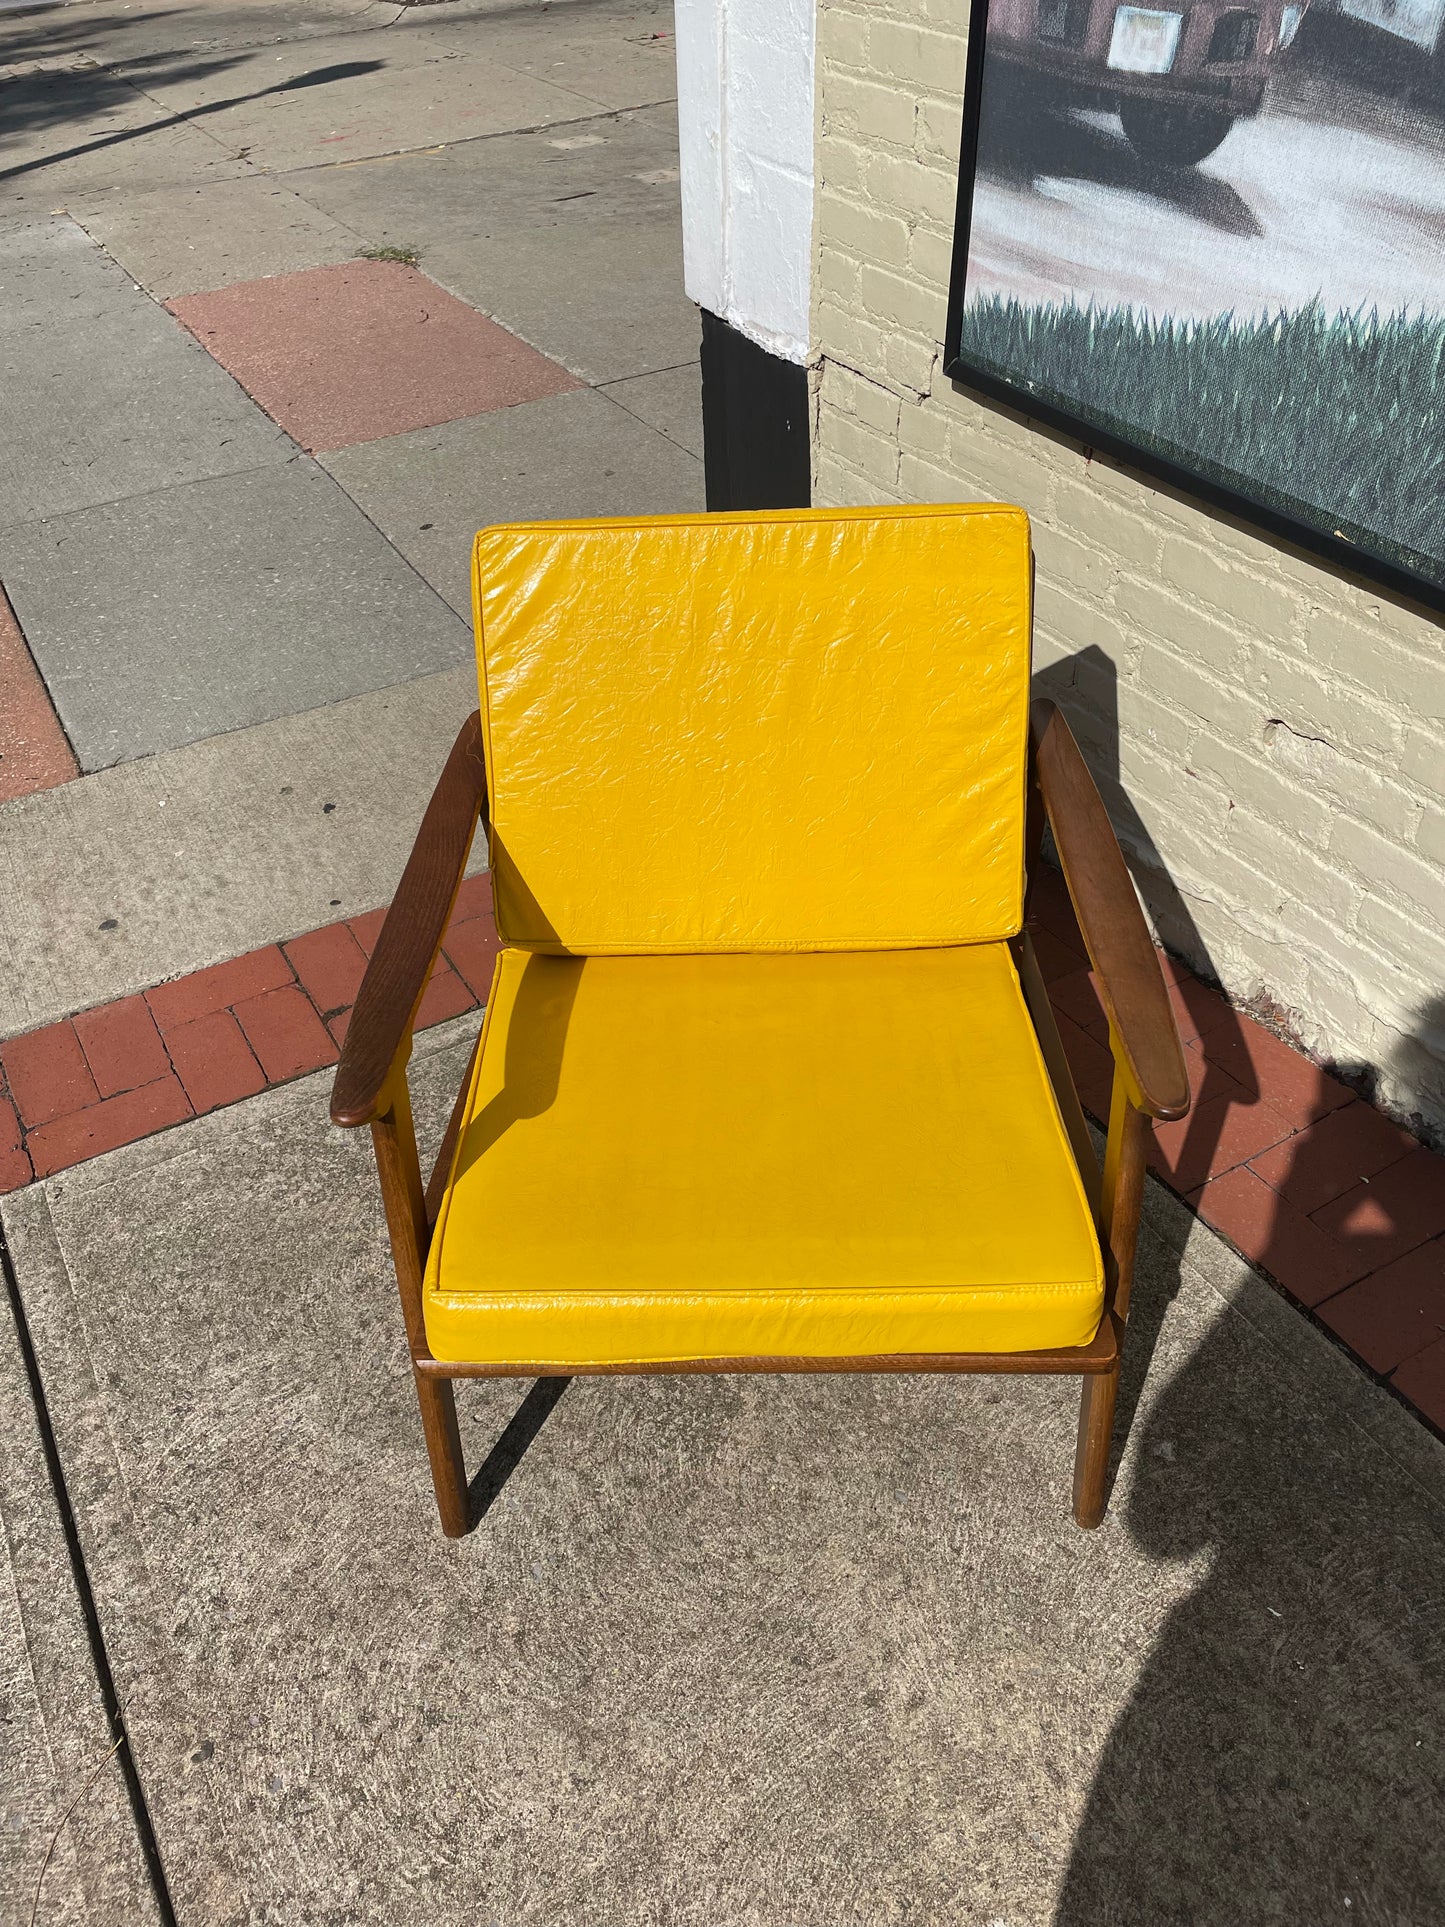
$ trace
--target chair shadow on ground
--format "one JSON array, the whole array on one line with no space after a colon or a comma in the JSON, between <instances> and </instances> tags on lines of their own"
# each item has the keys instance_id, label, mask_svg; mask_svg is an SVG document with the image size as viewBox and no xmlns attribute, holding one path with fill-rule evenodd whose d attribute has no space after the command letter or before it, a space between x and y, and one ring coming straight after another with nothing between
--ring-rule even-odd
<instances>
[{"instance_id":1,"label":"chair shadow on ground","mask_svg":"<svg viewBox=\"0 0 1445 1927\"><path fill-rule=\"evenodd\" d=\"M1328 1920L1409 1927L1445 1918L1445 1837L1437 1823L1445 1766L1445 1631L1435 1610L1445 1552L1445 1477L1428 1492L1290 1370L1243 1319L1223 1312L1152 1399L1114 1515L1151 1563L1204 1562L1204 1576L1168 1613L1104 1748L1064 1879L1053 1927L1319 1927ZM1206 944L1120 784L1114 670L1093 648L1042 673L1036 686L1069 714L1159 928L1202 974L1213 974ZM1181 1289L1185 1213L1148 1214L1125 1347L1115 1459L1134 1428L1169 1309ZM1177 1156L1208 1167L1229 1106L1195 1111L1194 1137ZM1258 1102L1258 1091L1240 1085L1230 1103ZM1319 1343L1300 1325L1306 1353Z\"/></svg>"},{"instance_id":2,"label":"chair shadow on ground","mask_svg":"<svg viewBox=\"0 0 1445 1927\"><path fill-rule=\"evenodd\" d=\"M479 1524L493 1505L571 1382L571 1377L559 1375L535 1380L511 1419L470 1481L468 1490L469 1530Z\"/></svg>"}]
</instances>

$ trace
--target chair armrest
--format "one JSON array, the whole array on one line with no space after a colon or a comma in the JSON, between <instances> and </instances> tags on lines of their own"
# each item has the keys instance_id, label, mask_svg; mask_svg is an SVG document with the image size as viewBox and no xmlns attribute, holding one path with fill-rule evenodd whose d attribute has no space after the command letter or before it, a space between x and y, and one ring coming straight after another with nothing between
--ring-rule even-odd
<instances>
[{"instance_id":1,"label":"chair armrest","mask_svg":"<svg viewBox=\"0 0 1445 1927\"><path fill-rule=\"evenodd\" d=\"M431 799L360 988L343 1045L332 1094L331 1119L339 1126L352 1127L374 1122L389 1108L389 1088L397 1064L408 1056L412 1025L446 929L479 818L485 823L487 808L486 777L479 713L473 712L461 729Z\"/></svg>"},{"instance_id":2,"label":"chair armrest","mask_svg":"<svg viewBox=\"0 0 1445 1927\"><path fill-rule=\"evenodd\" d=\"M1190 1104L1189 1082L1178 1029L1157 955L1107 813L1064 716L1052 702L1040 702L1033 710L1034 771L1057 852L1111 1029L1111 1045L1130 1086L1130 1101L1150 1116L1170 1120L1185 1116Z\"/></svg>"}]
</instances>

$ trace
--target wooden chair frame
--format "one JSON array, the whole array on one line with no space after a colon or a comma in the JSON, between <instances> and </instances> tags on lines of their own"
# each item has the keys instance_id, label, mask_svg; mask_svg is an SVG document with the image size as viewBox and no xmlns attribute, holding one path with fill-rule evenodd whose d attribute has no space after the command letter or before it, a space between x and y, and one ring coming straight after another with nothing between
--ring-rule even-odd
<instances>
[{"instance_id":1,"label":"wooden chair frame","mask_svg":"<svg viewBox=\"0 0 1445 1927\"><path fill-rule=\"evenodd\" d=\"M746 1357L577 1366L534 1361L461 1363L435 1360L427 1347L422 1286L429 1247L462 1123L471 1070L470 1064L428 1182L423 1186L406 1074L416 1012L441 946L478 822L489 831L481 724L475 711L463 726L437 785L357 997L336 1075L330 1116L341 1127L370 1126L442 1530L452 1538L469 1530L468 1485L451 1381L460 1378L719 1372L943 1372L1080 1375L1083 1380L1073 1484L1073 1516L1084 1529L1099 1526L1106 1510L1113 1422L1134 1263L1151 1118L1180 1119L1191 1097L1182 1047L1160 965L1102 801L1063 716L1051 702L1034 710L1029 768L1026 861L1030 888L1038 871L1044 823L1049 825L1110 1027L1114 1071L1105 1155L1100 1168L1026 927L1012 947L1023 990L1096 1223L1105 1262L1105 1308L1095 1337L1080 1347L1027 1353L909 1354L850 1357Z\"/></svg>"}]
</instances>

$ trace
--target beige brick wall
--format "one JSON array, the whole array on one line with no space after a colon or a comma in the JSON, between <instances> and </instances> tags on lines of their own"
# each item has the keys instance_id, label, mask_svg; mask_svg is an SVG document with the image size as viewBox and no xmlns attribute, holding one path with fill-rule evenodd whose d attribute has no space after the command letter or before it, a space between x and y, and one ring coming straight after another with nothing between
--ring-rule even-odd
<instances>
[{"instance_id":1,"label":"beige brick wall","mask_svg":"<svg viewBox=\"0 0 1445 1927\"><path fill-rule=\"evenodd\" d=\"M1022 502L1033 518L1038 564L1036 659L1042 688L1062 699L1096 770L1161 939L1324 1060L1375 1070L1382 1103L1445 1134L1445 643L1439 623L1251 534L1004 412L965 397L941 373L965 59L962 0L819 0L813 327L815 500L825 504L981 498Z\"/></svg>"}]
</instances>

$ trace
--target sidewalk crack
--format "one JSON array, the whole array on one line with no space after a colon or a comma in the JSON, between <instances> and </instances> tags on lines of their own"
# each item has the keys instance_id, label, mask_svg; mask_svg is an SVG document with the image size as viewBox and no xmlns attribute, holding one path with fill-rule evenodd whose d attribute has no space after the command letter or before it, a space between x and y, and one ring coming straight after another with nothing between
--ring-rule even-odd
<instances>
[{"instance_id":1,"label":"sidewalk crack","mask_svg":"<svg viewBox=\"0 0 1445 1927\"><path fill-rule=\"evenodd\" d=\"M63 1467L36 1352L4 1227L0 1220L0 1264L35 1415L35 1421L84 1624L94 1672L126 1787L127 1797L162 1927L179 1927L150 1812L129 1743L128 1734Z\"/></svg>"}]
</instances>

